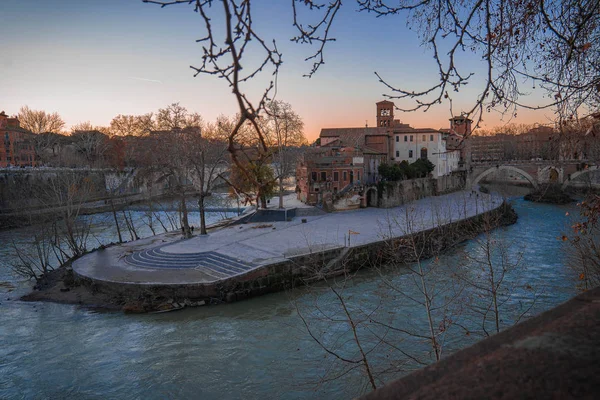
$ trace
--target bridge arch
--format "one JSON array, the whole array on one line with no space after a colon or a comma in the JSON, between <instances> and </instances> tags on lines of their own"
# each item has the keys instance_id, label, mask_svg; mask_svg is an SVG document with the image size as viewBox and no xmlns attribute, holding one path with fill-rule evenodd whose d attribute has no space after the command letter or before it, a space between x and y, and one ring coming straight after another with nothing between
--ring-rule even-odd
<instances>
[{"instance_id":1,"label":"bridge arch","mask_svg":"<svg viewBox=\"0 0 600 400\"><path fill-rule=\"evenodd\" d=\"M599 170L598 166L589 166L589 167L583 170L579 171L576 172L571 175L570 178L565 180L562 186L562 190L566 189L569 184L573 183L574 180L578 177L585 174Z\"/></svg>"},{"instance_id":2,"label":"bridge arch","mask_svg":"<svg viewBox=\"0 0 600 400\"><path fill-rule=\"evenodd\" d=\"M517 173L521 175L531 183L536 190L538 187L538 183L536 179L532 177L529 173L519 168L513 166L509 166L499 165L500 166L491 167L480 174L471 182L471 187L476 186L479 182L481 180L491 173L501 170L506 170L511 171Z\"/></svg>"}]
</instances>

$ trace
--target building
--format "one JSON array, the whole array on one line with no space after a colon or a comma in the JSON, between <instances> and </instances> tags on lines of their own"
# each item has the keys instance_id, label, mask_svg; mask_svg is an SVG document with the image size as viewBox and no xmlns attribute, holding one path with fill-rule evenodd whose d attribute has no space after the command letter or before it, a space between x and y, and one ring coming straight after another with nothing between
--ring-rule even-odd
<instances>
[{"instance_id":1,"label":"building","mask_svg":"<svg viewBox=\"0 0 600 400\"><path fill-rule=\"evenodd\" d=\"M525 132L516 135L501 133L489 136L472 136L470 142L471 161L476 162L492 162L516 160L556 160L559 156L560 139L556 132L553 128L539 125L532 128Z\"/></svg>"},{"instance_id":2,"label":"building","mask_svg":"<svg viewBox=\"0 0 600 400\"><path fill-rule=\"evenodd\" d=\"M296 177L298 199L310 205L321 204L331 196L338 194L364 184L365 158L362 149L352 146L346 146L337 139L335 142L330 142L325 146L313 148L306 152L297 166Z\"/></svg>"},{"instance_id":3,"label":"building","mask_svg":"<svg viewBox=\"0 0 600 400\"><path fill-rule=\"evenodd\" d=\"M460 159L460 150L446 148L446 141L450 133L429 128L414 128L407 124L401 123L398 119L394 119L394 103L387 100L376 103L376 127L352 128L326 128L321 130L320 137L320 146L326 146L338 140L349 146L359 147L375 157L375 161L366 164L371 170L367 172L372 179L377 180L373 175L373 165L377 162L394 162L398 163L405 161L412 163L421 158L429 159L436 167L432 173L435 178L449 174L453 171L458 169L458 163ZM463 124L470 130L470 120L462 120Z\"/></svg>"},{"instance_id":4,"label":"building","mask_svg":"<svg viewBox=\"0 0 600 400\"><path fill-rule=\"evenodd\" d=\"M472 120L464 116L456 116L450 119L450 129L440 129L440 131L448 133L446 140L446 146L448 151L452 153L449 157L458 158L458 165L459 169L468 169L470 165L471 155L471 142L470 138L472 133Z\"/></svg>"},{"instance_id":5,"label":"building","mask_svg":"<svg viewBox=\"0 0 600 400\"><path fill-rule=\"evenodd\" d=\"M405 161L412 163L419 159L427 159L435 165L435 169L431 172L434 178L438 178L458 169L459 151L449 151L446 147L446 140L449 134L429 128L413 128L406 124L397 124L391 128L391 136L393 144L393 148L390 160L394 162L400 162Z\"/></svg>"},{"instance_id":6,"label":"building","mask_svg":"<svg viewBox=\"0 0 600 400\"><path fill-rule=\"evenodd\" d=\"M516 145L512 153L508 153L507 155L509 159L515 158L523 160L539 159L548 160L552 159L553 160L558 159L559 148L557 138L558 138L554 129L550 127L539 125L522 134L516 136Z\"/></svg>"},{"instance_id":7,"label":"building","mask_svg":"<svg viewBox=\"0 0 600 400\"><path fill-rule=\"evenodd\" d=\"M367 186L376 184L379 180L379 166L384 163L399 163L403 161L413 163L420 159L428 159L436 166L431 175L436 179L450 174L459 168L461 148L447 148L447 139L453 136L449 131L437 130L429 128L414 128L394 118L394 103L386 100L376 103L376 126L356 128L325 128L321 130L317 147L307 152L297 166L297 193L300 200L309 204L323 204L330 199L353 193L361 193ZM462 124L470 130L470 120L464 119L455 123Z\"/></svg>"},{"instance_id":8,"label":"building","mask_svg":"<svg viewBox=\"0 0 600 400\"><path fill-rule=\"evenodd\" d=\"M512 140L511 135L501 134L497 134L492 136L471 136L470 138L471 162L481 163L484 162L495 162L505 160L506 154L505 150Z\"/></svg>"},{"instance_id":9,"label":"building","mask_svg":"<svg viewBox=\"0 0 600 400\"><path fill-rule=\"evenodd\" d=\"M20 127L20 123L17 117L8 117L3 110L0 114L0 167L17 166L36 166L36 160L32 133Z\"/></svg>"}]
</instances>

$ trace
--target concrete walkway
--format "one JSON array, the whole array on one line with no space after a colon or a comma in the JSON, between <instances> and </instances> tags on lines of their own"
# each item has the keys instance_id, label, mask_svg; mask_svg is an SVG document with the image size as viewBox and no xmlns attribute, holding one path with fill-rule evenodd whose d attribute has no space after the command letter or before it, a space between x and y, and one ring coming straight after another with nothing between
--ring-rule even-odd
<instances>
[{"instance_id":1,"label":"concrete walkway","mask_svg":"<svg viewBox=\"0 0 600 400\"><path fill-rule=\"evenodd\" d=\"M290 257L348 246L357 246L407 234L466 218L499 206L503 199L485 194L465 191L436 197L429 197L392 209L370 208L295 219L291 222L251 223L224 227L205 235L182 240L179 232L163 234L93 252L75 261L72 267L77 274L94 280L121 283L161 285L213 283L236 276L242 275L264 266L285 261Z\"/></svg>"}]
</instances>

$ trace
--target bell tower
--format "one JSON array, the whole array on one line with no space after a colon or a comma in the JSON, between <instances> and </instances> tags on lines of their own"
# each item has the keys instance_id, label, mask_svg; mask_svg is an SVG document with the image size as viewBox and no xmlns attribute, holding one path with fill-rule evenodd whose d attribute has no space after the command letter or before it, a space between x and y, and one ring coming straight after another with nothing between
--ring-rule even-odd
<instances>
[{"instance_id":1,"label":"bell tower","mask_svg":"<svg viewBox=\"0 0 600 400\"><path fill-rule=\"evenodd\" d=\"M473 121L467 117L463 116L456 116L450 119L450 125L452 130L462 136L466 137L470 136L472 127L471 126Z\"/></svg>"},{"instance_id":2,"label":"bell tower","mask_svg":"<svg viewBox=\"0 0 600 400\"><path fill-rule=\"evenodd\" d=\"M377 127L391 127L394 119L394 107L395 107L394 103L390 101L385 100L380 102L376 103L377 113Z\"/></svg>"}]
</instances>

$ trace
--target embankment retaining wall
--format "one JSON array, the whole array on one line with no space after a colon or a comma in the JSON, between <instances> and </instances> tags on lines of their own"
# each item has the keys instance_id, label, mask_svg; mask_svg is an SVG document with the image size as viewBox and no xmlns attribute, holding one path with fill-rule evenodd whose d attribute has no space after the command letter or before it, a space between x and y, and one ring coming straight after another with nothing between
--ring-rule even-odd
<instances>
[{"instance_id":1,"label":"embankment retaining wall","mask_svg":"<svg viewBox=\"0 0 600 400\"><path fill-rule=\"evenodd\" d=\"M407 243L422 249L423 258L427 258L446 250L463 241L472 238L486 229L515 223L517 215L509 204L504 204L494 210L471 218L451 223L407 236L386 239L348 249L344 247L291 257L287 261L262 267L245 274L214 283L204 284L149 285L137 284L122 284L95 280L76 275L77 280L92 290L112 297L115 303L125 305L125 309L140 312L167 309L174 304L194 305L201 301L212 303L239 301L250 297L289 289L319 280L327 277L393 262L401 263L414 261L412 248Z\"/></svg>"}]
</instances>

